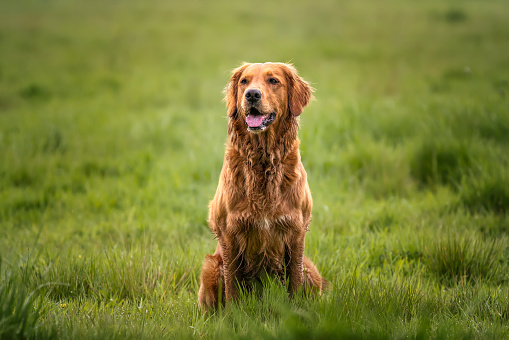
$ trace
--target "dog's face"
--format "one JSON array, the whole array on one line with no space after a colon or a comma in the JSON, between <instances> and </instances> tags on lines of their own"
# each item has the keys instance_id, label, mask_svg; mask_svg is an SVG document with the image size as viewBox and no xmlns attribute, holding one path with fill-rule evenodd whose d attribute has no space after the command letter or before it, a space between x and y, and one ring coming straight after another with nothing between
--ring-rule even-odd
<instances>
[{"instance_id":1,"label":"dog's face","mask_svg":"<svg viewBox=\"0 0 509 340\"><path fill-rule=\"evenodd\" d=\"M246 63L233 71L232 76L225 90L229 116L232 117L238 114L240 119L245 120L247 130L253 133L259 133L267 130L273 126L278 126L282 119L291 118L290 113L295 116L301 115L303 109L310 101L312 94L312 89L306 81L299 77L294 67L288 64L278 63L251 64Z\"/></svg>"}]
</instances>

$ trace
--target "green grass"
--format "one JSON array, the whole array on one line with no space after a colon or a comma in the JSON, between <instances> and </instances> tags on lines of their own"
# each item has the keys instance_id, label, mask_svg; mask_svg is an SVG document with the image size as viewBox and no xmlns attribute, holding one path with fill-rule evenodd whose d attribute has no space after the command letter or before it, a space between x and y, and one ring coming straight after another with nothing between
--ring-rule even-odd
<instances>
[{"instance_id":1,"label":"green grass","mask_svg":"<svg viewBox=\"0 0 509 340\"><path fill-rule=\"evenodd\" d=\"M115 0L80 2L1 1L0 7L0 338L110 338L114 339L233 338L305 339L312 338L394 339L405 338L509 338L509 26L507 1L332 1L228 2ZM333 287L320 298L289 298L283 286L268 279L260 294L244 294L238 305L234 304L211 315L202 315L196 300L203 257L216 247L207 225L207 205L216 188L226 140L226 113L221 92L232 69L243 61L291 61L316 90L315 99L301 116L301 150L314 200L313 219L306 240L306 252Z\"/></svg>"}]
</instances>

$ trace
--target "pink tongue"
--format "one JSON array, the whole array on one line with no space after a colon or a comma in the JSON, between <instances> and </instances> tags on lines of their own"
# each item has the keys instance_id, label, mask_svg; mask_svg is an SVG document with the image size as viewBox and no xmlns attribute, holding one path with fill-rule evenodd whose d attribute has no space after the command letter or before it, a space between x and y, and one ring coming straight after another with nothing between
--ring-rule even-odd
<instances>
[{"instance_id":1,"label":"pink tongue","mask_svg":"<svg viewBox=\"0 0 509 340\"><path fill-rule=\"evenodd\" d=\"M257 115L255 116L251 115L247 115L246 120L247 123L249 127L257 127L261 125L263 121L264 117L263 115Z\"/></svg>"}]
</instances>

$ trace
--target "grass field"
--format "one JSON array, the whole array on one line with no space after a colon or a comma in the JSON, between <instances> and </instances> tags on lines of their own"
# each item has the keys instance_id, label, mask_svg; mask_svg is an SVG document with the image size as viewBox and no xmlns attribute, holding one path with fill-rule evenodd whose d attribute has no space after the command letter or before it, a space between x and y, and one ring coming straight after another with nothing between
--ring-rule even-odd
<instances>
[{"instance_id":1,"label":"grass field","mask_svg":"<svg viewBox=\"0 0 509 340\"><path fill-rule=\"evenodd\" d=\"M0 1L0 339L80 338L145 339L174 338L288 338L297 339L342 337L363 339L434 338L509 338L509 5L508 1L397 1L213 1L87 1ZM315 100L301 115L301 152L314 200L313 217L305 251L334 287L318 299L289 299L283 287L269 280L260 298L245 294L239 304L211 315L202 315L196 300L203 257L215 249L215 241L207 226L207 205L215 191L223 157L227 120L221 92L229 77L229 71L243 61L291 61L316 89Z\"/></svg>"}]
</instances>

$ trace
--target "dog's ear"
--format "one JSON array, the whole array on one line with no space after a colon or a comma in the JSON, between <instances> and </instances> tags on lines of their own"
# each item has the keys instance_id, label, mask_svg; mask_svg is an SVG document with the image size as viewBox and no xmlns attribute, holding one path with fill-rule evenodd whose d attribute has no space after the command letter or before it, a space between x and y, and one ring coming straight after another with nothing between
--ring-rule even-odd
<instances>
[{"instance_id":1,"label":"dog's ear","mask_svg":"<svg viewBox=\"0 0 509 340\"><path fill-rule=\"evenodd\" d=\"M284 64L288 80L288 103L290 111L294 116L299 116L302 112L305 106L307 106L312 98L313 88L303 79L299 76L295 68L290 64Z\"/></svg>"},{"instance_id":2,"label":"dog's ear","mask_svg":"<svg viewBox=\"0 0 509 340\"><path fill-rule=\"evenodd\" d=\"M232 117L236 114L237 110L238 83L243 72L250 64L248 63L244 63L239 67L233 70L231 77L224 90L225 96L225 101L227 106L228 116Z\"/></svg>"}]
</instances>

